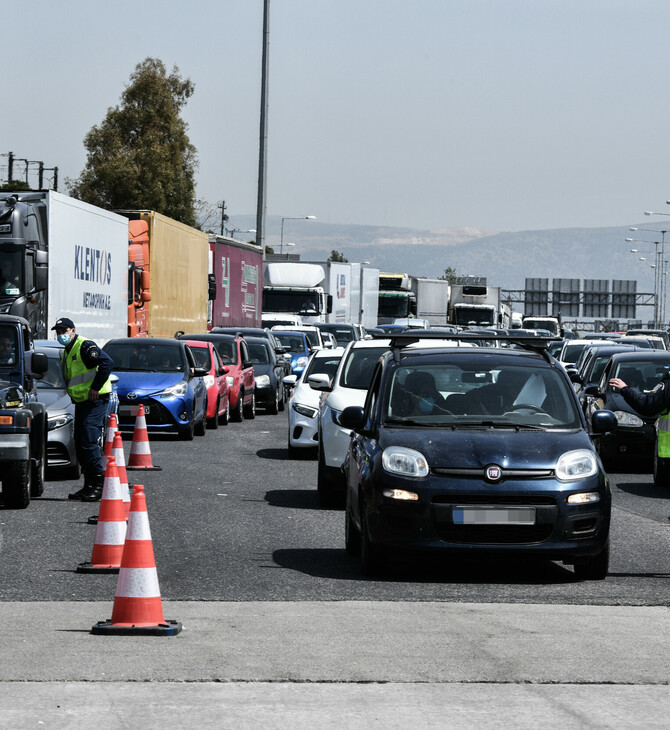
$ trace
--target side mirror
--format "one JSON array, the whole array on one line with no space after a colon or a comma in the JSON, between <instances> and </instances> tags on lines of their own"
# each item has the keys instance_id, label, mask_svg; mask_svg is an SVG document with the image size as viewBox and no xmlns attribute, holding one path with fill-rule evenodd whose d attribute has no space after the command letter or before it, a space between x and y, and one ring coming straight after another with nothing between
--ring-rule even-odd
<instances>
[{"instance_id":1,"label":"side mirror","mask_svg":"<svg viewBox=\"0 0 670 730\"><path fill-rule=\"evenodd\" d=\"M45 353L37 352L33 352L31 359L31 370L33 374L39 375L43 375L48 369L48 359Z\"/></svg>"},{"instance_id":2,"label":"side mirror","mask_svg":"<svg viewBox=\"0 0 670 730\"><path fill-rule=\"evenodd\" d=\"M244 370L245 369L254 367L253 366L253 363L250 361L245 361L242 366Z\"/></svg>"},{"instance_id":3,"label":"side mirror","mask_svg":"<svg viewBox=\"0 0 670 730\"><path fill-rule=\"evenodd\" d=\"M614 430L616 429L618 422L615 414L611 411L602 409L594 412L592 416L591 423L593 433L603 433Z\"/></svg>"},{"instance_id":4,"label":"side mirror","mask_svg":"<svg viewBox=\"0 0 670 730\"><path fill-rule=\"evenodd\" d=\"M193 372L194 376L199 377L204 377L209 374L209 368L196 367L194 369L193 367Z\"/></svg>"},{"instance_id":5,"label":"side mirror","mask_svg":"<svg viewBox=\"0 0 670 730\"><path fill-rule=\"evenodd\" d=\"M332 392L332 387L328 375L324 374L313 374L308 377L308 384L312 389L323 392Z\"/></svg>"},{"instance_id":6,"label":"side mirror","mask_svg":"<svg viewBox=\"0 0 670 730\"><path fill-rule=\"evenodd\" d=\"M566 370L572 383L576 383L580 384L582 383L582 379L578 371L574 367Z\"/></svg>"},{"instance_id":7,"label":"side mirror","mask_svg":"<svg viewBox=\"0 0 670 730\"><path fill-rule=\"evenodd\" d=\"M296 383L298 379L296 375L295 374L291 374L286 376L283 381L285 385L294 386Z\"/></svg>"},{"instance_id":8,"label":"side mirror","mask_svg":"<svg viewBox=\"0 0 670 730\"><path fill-rule=\"evenodd\" d=\"M583 391L584 394L589 396L596 397L600 394L599 389L597 385L588 385Z\"/></svg>"},{"instance_id":9,"label":"side mirror","mask_svg":"<svg viewBox=\"0 0 670 730\"><path fill-rule=\"evenodd\" d=\"M363 430L366 424L365 409L361 406L350 406L345 408L340 415L340 424L344 427L355 431L359 431Z\"/></svg>"}]
</instances>

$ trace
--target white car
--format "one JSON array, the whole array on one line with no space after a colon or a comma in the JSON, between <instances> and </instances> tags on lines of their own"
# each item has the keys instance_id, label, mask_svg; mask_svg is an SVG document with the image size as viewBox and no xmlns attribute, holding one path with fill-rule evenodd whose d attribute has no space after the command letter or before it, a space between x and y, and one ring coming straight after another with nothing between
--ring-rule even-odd
<instances>
[{"instance_id":1,"label":"white car","mask_svg":"<svg viewBox=\"0 0 670 730\"><path fill-rule=\"evenodd\" d=\"M311 357L301 377L294 375L286 376L284 383L296 383L289 401L288 449L289 455L294 456L298 450L312 449L316 450L318 443L318 419L320 400L322 396L322 392L311 387L308 380L311 376L323 377L322 382L330 383L336 372L345 349L340 347L336 348L316 351Z\"/></svg>"},{"instance_id":2,"label":"white car","mask_svg":"<svg viewBox=\"0 0 670 730\"><path fill-rule=\"evenodd\" d=\"M350 343L345 350L339 367L332 382L319 382L318 376L311 376L311 387L324 391L327 395L321 404L318 429L318 464L317 487L321 505L326 507L342 505L345 494L345 484L341 468L348 450L351 430L341 426L339 420L341 412L348 406L364 405L374 368L382 354L388 350L391 339L381 339L361 340ZM472 343L441 339L417 340L411 347L473 347Z\"/></svg>"},{"instance_id":3,"label":"white car","mask_svg":"<svg viewBox=\"0 0 670 730\"><path fill-rule=\"evenodd\" d=\"M614 344L614 341L606 340L574 339L565 341L563 346L556 358L564 367L574 366L585 348L594 344L598 345L603 344Z\"/></svg>"}]
</instances>

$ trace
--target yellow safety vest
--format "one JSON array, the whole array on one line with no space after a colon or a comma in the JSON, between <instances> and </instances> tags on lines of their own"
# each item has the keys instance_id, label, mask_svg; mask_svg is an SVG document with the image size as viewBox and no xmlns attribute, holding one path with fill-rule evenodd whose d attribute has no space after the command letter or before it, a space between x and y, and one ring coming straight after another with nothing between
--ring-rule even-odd
<instances>
[{"instance_id":1,"label":"yellow safety vest","mask_svg":"<svg viewBox=\"0 0 670 730\"><path fill-rule=\"evenodd\" d=\"M82 362L80 351L85 338L77 336L75 342L69 351L64 351L63 360L63 369L67 391L74 403L88 401L88 395L93 381L97 373L97 367L89 368ZM112 390L109 378L100 389L99 394L109 394Z\"/></svg>"},{"instance_id":2,"label":"yellow safety vest","mask_svg":"<svg viewBox=\"0 0 670 730\"><path fill-rule=\"evenodd\" d=\"M666 408L659 414L659 418L657 424L658 433L657 448L657 455L661 458L670 458L670 410Z\"/></svg>"}]
</instances>

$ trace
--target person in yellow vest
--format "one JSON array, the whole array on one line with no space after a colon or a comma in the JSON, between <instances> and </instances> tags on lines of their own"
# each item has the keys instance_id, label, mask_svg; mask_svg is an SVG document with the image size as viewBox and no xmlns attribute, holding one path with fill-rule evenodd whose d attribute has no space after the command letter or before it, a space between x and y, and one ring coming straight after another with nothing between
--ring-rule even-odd
<instances>
[{"instance_id":1,"label":"person in yellow vest","mask_svg":"<svg viewBox=\"0 0 670 730\"><path fill-rule=\"evenodd\" d=\"M624 400L640 414L644 416L660 416L657 427L657 451L658 469L655 473L655 482L658 474L661 481L670 473L670 373L667 373L657 385L650 392L643 392L626 384L621 378L612 378L608 381L610 386L619 390Z\"/></svg>"},{"instance_id":2,"label":"person in yellow vest","mask_svg":"<svg viewBox=\"0 0 670 730\"><path fill-rule=\"evenodd\" d=\"M61 357L61 362L67 391L75 406L74 437L78 459L84 474L84 486L76 492L69 495L69 499L91 502L101 500L104 483L104 476L99 442L102 432L111 389L110 375L113 367L113 360L92 341L77 335L74 323L71 319L63 317L58 319L52 328L56 333L58 342L65 347Z\"/></svg>"}]
</instances>

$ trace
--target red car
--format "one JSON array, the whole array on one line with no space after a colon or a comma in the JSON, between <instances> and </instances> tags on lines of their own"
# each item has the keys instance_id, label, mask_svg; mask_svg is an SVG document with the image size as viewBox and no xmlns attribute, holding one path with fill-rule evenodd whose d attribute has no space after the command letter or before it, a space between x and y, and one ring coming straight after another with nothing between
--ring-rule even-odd
<instances>
[{"instance_id":1,"label":"red car","mask_svg":"<svg viewBox=\"0 0 670 730\"><path fill-rule=\"evenodd\" d=\"M211 429L217 429L219 424L228 425L230 417L230 392L227 377L229 369L223 362L215 347L211 342L191 340L187 340L187 344L191 347L197 366L209 370L208 375L203 377L207 390L207 400L206 413L207 427Z\"/></svg>"},{"instance_id":2,"label":"red car","mask_svg":"<svg viewBox=\"0 0 670 730\"><path fill-rule=\"evenodd\" d=\"M254 368L250 358L247 343L242 335L238 336L229 334L206 333L208 334L190 334L180 335L179 339L184 339L190 341L203 341L212 343L221 358L223 364L227 369L226 378L229 389L230 413L232 420L241 421L246 417L250 419L255 418L256 412Z\"/></svg>"}]
</instances>

